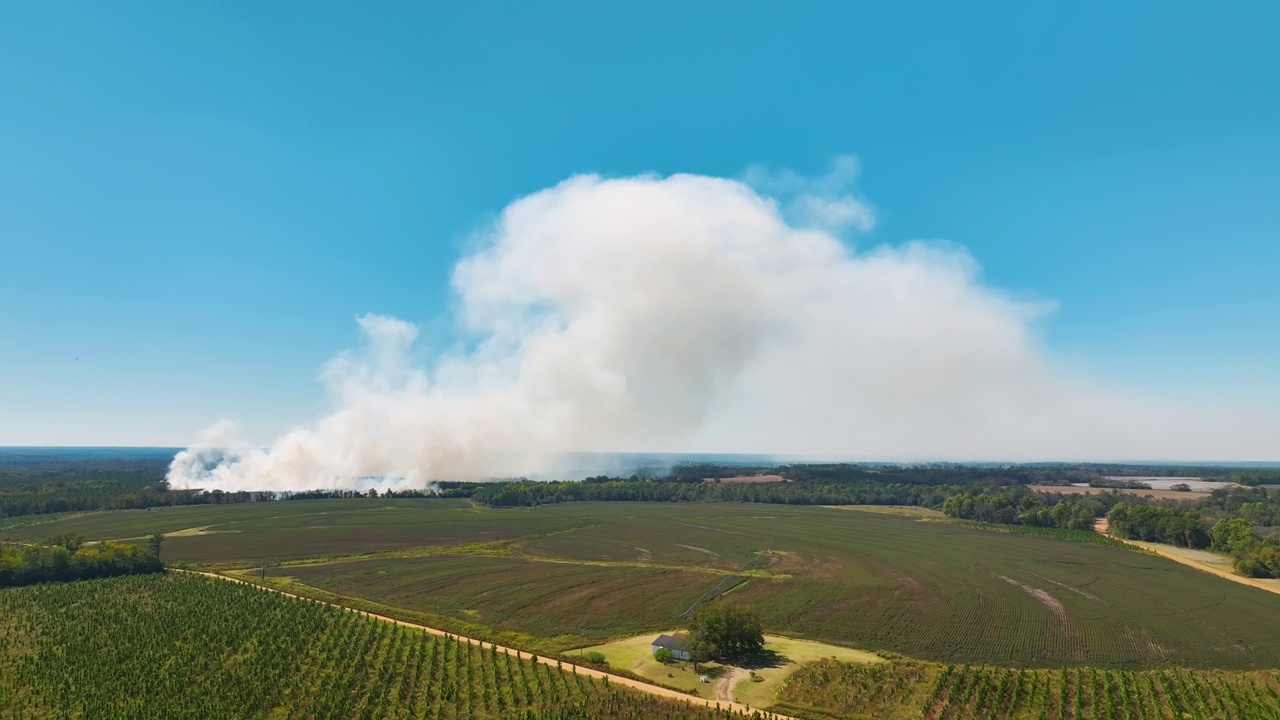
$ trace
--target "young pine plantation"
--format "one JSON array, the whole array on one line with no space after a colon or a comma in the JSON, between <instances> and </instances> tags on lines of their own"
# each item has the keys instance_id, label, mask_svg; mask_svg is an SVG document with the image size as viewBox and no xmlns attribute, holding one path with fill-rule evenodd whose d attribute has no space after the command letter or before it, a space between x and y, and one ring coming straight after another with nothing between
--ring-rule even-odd
<instances>
[{"instance_id":1,"label":"young pine plantation","mask_svg":"<svg viewBox=\"0 0 1280 720\"><path fill-rule=\"evenodd\" d=\"M313 718L531 720L742 718L741 714L648 695L495 649L386 623L334 607L198 576L170 574L126 577L9 589L0 594L0 718L160 718Z\"/></svg>"},{"instance_id":2,"label":"young pine plantation","mask_svg":"<svg viewBox=\"0 0 1280 720\"><path fill-rule=\"evenodd\" d=\"M1085 668L1050 670L897 661L874 664L850 664L827 660L805 666L790 677L772 710L799 716L891 720L926 718L937 720L977 720L991 718L1014 720L1101 720L1140 719L1249 720L1280 717L1280 675L1270 671L1235 672L1168 669L1133 671Z\"/></svg>"}]
</instances>

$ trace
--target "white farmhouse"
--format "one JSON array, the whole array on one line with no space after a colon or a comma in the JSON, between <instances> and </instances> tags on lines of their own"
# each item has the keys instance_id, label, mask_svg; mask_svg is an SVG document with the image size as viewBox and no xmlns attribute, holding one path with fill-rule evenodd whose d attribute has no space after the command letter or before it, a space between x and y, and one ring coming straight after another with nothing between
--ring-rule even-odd
<instances>
[{"instance_id":1,"label":"white farmhouse","mask_svg":"<svg viewBox=\"0 0 1280 720\"><path fill-rule=\"evenodd\" d=\"M684 637L685 633L661 634L652 642L652 652L656 654L659 649L666 649L670 651L674 657L680 660L687 661L691 659L689 653L680 647L680 642Z\"/></svg>"}]
</instances>

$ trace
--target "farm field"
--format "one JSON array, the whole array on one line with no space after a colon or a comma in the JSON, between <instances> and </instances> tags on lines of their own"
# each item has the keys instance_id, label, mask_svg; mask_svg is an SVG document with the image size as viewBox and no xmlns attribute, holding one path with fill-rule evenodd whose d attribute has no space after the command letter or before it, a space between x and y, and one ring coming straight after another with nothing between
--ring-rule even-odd
<instances>
[{"instance_id":1,"label":"farm field","mask_svg":"<svg viewBox=\"0 0 1280 720\"><path fill-rule=\"evenodd\" d=\"M510 539L575 527L574 519L536 518L527 513L477 510L467 501L406 499L388 500L370 498L190 506L96 513L0 531L0 537L32 542L62 531L83 534L89 540L143 538L155 532L181 534L169 537L165 547L167 561L200 563L272 561L403 550L409 548ZM203 527L205 533L185 532Z\"/></svg>"},{"instance_id":2,"label":"farm field","mask_svg":"<svg viewBox=\"0 0 1280 720\"><path fill-rule=\"evenodd\" d=\"M342 595L365 597L382 604L479 623L498 632L510 631L539 637L559 639L563 647L581 644L580 637L611 638L634 627L637 611L646 613L652 622L673 618L719 577L702 573L638 568L532 562L501 556L447 556L443 557L374 559L364 561L268 568L267 577L289 577L307 585Z\"/></svg>"},{"instance_id":3,"label":"farm field","mask_svg":"<svg viewBox=\"0 0 1280 720\"><path fill-rule=\"evenodd\" d=\"M865 650L885 650L937 662L1057 668L1062 666L1280 668L1280 596L1223 580L1150 554L1047 537L1002 533L912 516L806 506L680 503L573 503L522 510L490 510L459 501L357 499L265 503L246 507L214 506L83 516L8 531L32 539L70 530L98 539L202 527L211 532L169 538L164 545L165 560L248 568L270 559L266 574L350 597L480 628L551 639L549 647L562 652L681 625L679 615L700 596L765 548L772 548L761 567L750 570L724 601L750 604L762 614L767 631Z\"/></svg>"},{"instance_id":4,"label":"farm field","mask_svg":"<svg viewBox=\"0 0 1280 720\"><path fill-rule=\"evenodd\" d=\"M1124 540L1126 542L1193 568L1209 573L1233 582L1258 588L1274 593L1280 594L1280 579L1246 577L1234 572L1231 557L1211 551L1186 548L1163 543L1155 543L1136 540Z\"/></svg>"},{"instance_id":5,"label":"farm field","mask_svg":"<svg viewBox=\"0 0 1280 720\"><path fill-rule=\"evenodd\" d=\"M1186 500L1197 500L1206 497L1210 491L1204 490L1179 491L1168 489L1105 488L1070 485L1065 486L1053 485L1032 485L1027 488L1034 492L1057 494L1081 494L1085 495L1105 493L1115 493L1140 497L1150 496L1159 499Z\"/></svg>"},{"instance_id":6,"label":"farm field","mask_svg":"<svg viewBox=\"0 0 1280 720\"><path fill-rule=\"evenodd\" d=\"M1119 718L1198 718L1202 720L1249 720L1280 717L1280 674L1265 671L1235 672L1166 669L1137 671L1082 668L1052 670L950 665L899 661L870 665L824 660L804 666L789 677L772 709L796 715L884 720L938 719L969 720L996 718L1011 720L1107 720Z\"/></svg>"},{"instance_id":7,"label":"farm field","mask_svg":"<svg viewBox=\"0 0 1280 720\"><path fill-rule=\"evenodd\" d=\"M0 718L300 718L307 717L567 720L571 718L728 718L741 716L659 698L493 649L385 623L336 608L265 592L251 587L189 575L159 575L31 586L0 591Z\"/></svg>"}]
</instances>

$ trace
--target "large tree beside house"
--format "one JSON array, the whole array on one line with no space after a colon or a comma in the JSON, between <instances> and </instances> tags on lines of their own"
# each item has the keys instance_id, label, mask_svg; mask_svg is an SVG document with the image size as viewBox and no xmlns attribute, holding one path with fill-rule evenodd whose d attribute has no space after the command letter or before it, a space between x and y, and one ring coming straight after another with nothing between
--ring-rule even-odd
<instances>
[{"instance_id":1,"label":"large tree beside house","mask_svg":"<svg viewBox=\"0 0 1280 720\"><path fill-rule=\"evenodd\" d=\"M710 659L725 660L747 656L761 651L764 643L762 622L754 610L725 603L713 603L702 608L695 617L682 643L694 661L702 661Z\"/></svg>"}]
</instances>

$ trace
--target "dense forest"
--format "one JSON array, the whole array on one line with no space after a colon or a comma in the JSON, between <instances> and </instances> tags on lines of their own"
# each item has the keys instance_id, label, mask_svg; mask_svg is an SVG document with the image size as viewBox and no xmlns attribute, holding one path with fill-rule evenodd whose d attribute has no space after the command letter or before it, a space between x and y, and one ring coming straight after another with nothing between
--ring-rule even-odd
<instances>
[{"instance_id":1,"label":"dense forest","mask_svg":"<svg viewBox=\"0 0 1280 720\"><path fill-rule=\"evenodd\" d=\"M1263 488L1240 491L1215 491L1210 499L1202 501L1189 508L1175 508L1129 503L1116 504L1107 514L1111 534L1130 539L1167 543L1192 548L1207 548L1232 556L1236 573L1261 578L1280 577L1280 534L1269 532L1275 525L1280 504L1280 490L1268 493ZM1202 510L1211 513L1211 518L1202 514Z\"/></svg>"},{"instance_id":2,"label":"dense forest","mask_svg":"<svg viewBox=\"0 0 1280 720\"><path fill-rule=\"evenodd\" d=\"M1199 512L1189 509L1182 510L1152 505L1145 505L1127 502L1116 504L1108 513L1109 532L1121 537L1152 542L1161 542L1192 548L1204 548L1210 545L1209 534L1206 528L1204 519Z\"/></svg>"},{"instance_id":3,"label":"dense forest","mask_svg":"<svg viewBox=\"0 0 1280 720\"><path fill-rule=\"evenodd\" d=\"M7 449L0 453L0 518L26 515L101 510L142 508L202 502L208 499L193 491L170 491L164 476L173 453L166 450L98 449L76 450L46 449Z\"/></svg>"},{"instance_id":4,"label":"dense forest","mask_svg":"<svg viewBox=\"0 0 1280 720\"><path fill-rule=\"evenodd\" d=\"M389 497L466 497L471 494L470 483L446 483L451 489L411 490L387 492L344 490L319 490L297 493L171 490L165 478L174 450L96 449L11 449L0 449L0 519L42 514L137 509L180 505L223 504L293 499L309 499L366 496Z\"/></svg>"},{"instance_id":5,"label":"dense forest","mask_svg":"<svg viewBox=\"0 0 1280 720\"><path fill-rule=\"evenodd\" d=\"M51 537L47 544L33 545L0 545L0 588L47 582L81 580L135 574L161 572L164 568L159 555L161 539L155 536L150 543L150 552L134 545L109 541L87 544L78 536Z\"/></svg>"}]
</instances>

